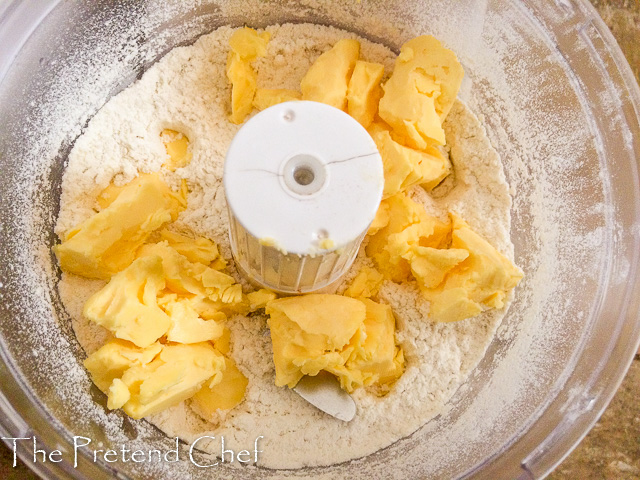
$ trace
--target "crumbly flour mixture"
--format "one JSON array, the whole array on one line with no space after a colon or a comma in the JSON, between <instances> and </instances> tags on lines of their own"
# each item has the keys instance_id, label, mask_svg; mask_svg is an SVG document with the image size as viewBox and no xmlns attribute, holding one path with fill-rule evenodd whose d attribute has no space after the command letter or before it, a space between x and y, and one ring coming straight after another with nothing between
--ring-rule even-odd
<instances>
[{"instance_id":1,"label":"crumbly flour mixture","mask_svg":"<svg viewBox=\"0 0 640 480\"><path fill-rule=\"evenodd\" d=\"M168 435L190 442L204 435L224 436L229 445L250 446L258 435L263 436L259 465L271 468L294 468L306 465L323 465L365 456L406 436L438 414L482 357L506 311L490 311L478 317L451 324L435 324L425 320L428 307L415 287L386 282L380 292L381 300L392 305L397 320L398 338L405 351L406 371L387 396L380 398L358 389L353 395L357 405L357 417L347 424L322 413L286 388L275 387L271 345L264 315L231 318L228 323L232 333L232 356L249 381L245 399L239 406L221 415L216 423L203 422L191 409L188 401L147 419ZM225 74L230 28L224 26L187 47L175 48L133 85L113 98L95 115L71 152L64 180L56 233L61 235L97 211L96 195L112 181L119 185L128 182L140 172L162 171L167 182L176 188L183 177L189 186L188 207L172 227L217 241L226 260L231 258L227 235L227 216L222 183L224 154L238 127L228 121L230 89ZM430 195L417 187L410 195L424 204L429 213L444 217L449 209L459 213L477 232L512 259L514 250L509 239L511 201L499 158L487 139L484 128L463 103L457 102L445 122L449 153L455 172ZM298 89L301 78L315 59L341 38L354 37L351 33L324 26L286 24L267 28L271 34L267 56L255 62L259 87ZM85 300L105 283L64 274L58 288L81 344L89 354L103 344L109 333L83 319L81 311ZM167 156L159 134L166 127L187 134L194 157L189 165L172 173L160 168ZM395 55L387 48L360 38L363 59L383 63L387 75L392 71ZM349 274L351 278L367 260L362 251ZM231 273L238 278L231 262ZM207 448L202 440L197 446Z\"/></svg>"}]
</instances>

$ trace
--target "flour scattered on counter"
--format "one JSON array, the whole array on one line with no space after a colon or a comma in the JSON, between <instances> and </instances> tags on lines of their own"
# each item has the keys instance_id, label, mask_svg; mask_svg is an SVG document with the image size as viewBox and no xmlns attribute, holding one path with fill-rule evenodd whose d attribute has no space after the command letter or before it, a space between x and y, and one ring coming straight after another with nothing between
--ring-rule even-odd
<instances>
[{"instance_id":1,"label":"flour scattered on counter","mask_svg":"<svg viewBox=\"0 0 640 480\"><path fill-rule=\"evenodd\" d=\"M222 436L232 446L252 445L257 435L262 435L260 465L272 468L287 468L341 462L370 454L411 433L438 414L481 359L506 311L491 311L474 318L450 324L432 323L425 320L427 306L415 287L386 282L380 292L381 299L391 305L398 321L398 338L405 352L407 370L386 397L377 397L361 389L353 394L358 410L355 419L347 424L321 413L288 389L275 387L271 345L264 315L230 318L232 357L249 381L245 399L239 406L220 415L216 423L206 423L193 412L188 401L147 419L169 435L190 442L205 435ZM189 188L188 205L174 224L176 228L215 240L225 258L231 259L227 233L227 215L222 183L224 154L239 127L228 121L230 90L225 73L229 37L234 30L224 26L187 47L175 48L145 74L139 81L110 100L92 119L83 135L76 142L65 173L56 233L61 236L97 211L96 197L112 181L120 186L143 172L161 171L166 181L176 189L184 178ZM411 191L412 198L423 203L429 213L443 218L450 209L456 211L480 234L507 256L513 258L513 248L509 238L511 201L499 157L488 141L483 127L465 105L457 101L444 124L454 172L431 196L418 187ZM266 56L255 61L259 87L297 89L301 79L315 59L341 38L358 38L353 34L323 25L288 25L268 27L271 37ZM104 283L64 274L59 289L80 343L89 353L104 341L106 332L82 319L82 303ZM189 138L192 158L187 166L171 171L163 167L167 155L159 133L166 129L181 131ZM393 70L394 54L387 48L360 38L363 59L384 64L387 75ZM361 251L352 272L368 261ZM240 280L231 262L230 272ZM203 440L197 446L207 449Z\"/></svg>"}]
</instances>

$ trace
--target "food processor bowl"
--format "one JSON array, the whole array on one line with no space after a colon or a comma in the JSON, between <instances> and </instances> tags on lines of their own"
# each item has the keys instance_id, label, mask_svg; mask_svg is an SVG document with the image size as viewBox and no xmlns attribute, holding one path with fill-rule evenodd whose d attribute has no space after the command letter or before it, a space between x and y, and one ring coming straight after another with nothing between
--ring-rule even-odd
<instances>
[{"instance_id":1,"label":"food processor bowl","mask_svg":"<svg viewBox=\"0 0 640 480\"><path fill-rule=\"evenodd\" d=\"M271 0L211 1L74 1L8 0L0 3L0 167L0 361L0 432L3 437L37 438L39 449L62 451L63 462L33 462L32 443L18 440L17 454L41 476L60 478L222 478L231 474L227 468L199 469L189 459L183 444L179 463L138 464L97 462L84 449L73 462L73 435L90 438L96 448L173 449L174 441L144 421L133 421L120 412L107 412L104 396L92 384L81 363L84 357L57 292L58 271L51 251L66 156L89 119L113 95L140 77L150 65L174 46L187 44L222 24L261 26L285 22L314 22L343 28L398 50L403 41L420 34L432 33L458 54L467 75L460 95L482 119L494 147L501 155L513 195L512 234L516 262L525 272L510 309L482 361L440 414L412 434L367 457L335 465L275 471L258 466L233 471L234 475L256 478L540 478L552 470L593 426L620 384L640 343L639 219L640 91L610 32L586 0L527 0L433 1L364 0L360 2Z\"/></svg>"}]
</instances>

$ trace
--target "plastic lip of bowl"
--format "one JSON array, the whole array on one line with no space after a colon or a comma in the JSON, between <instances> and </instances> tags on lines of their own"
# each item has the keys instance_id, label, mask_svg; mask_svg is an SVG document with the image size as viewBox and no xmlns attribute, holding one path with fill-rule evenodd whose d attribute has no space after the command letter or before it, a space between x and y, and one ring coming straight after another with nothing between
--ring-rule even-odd
<instances>
[{"instance_id":1,"label":"plastic lip of bowl","mask_svg":"<svg viewBox=\"0 0 640 480\"><path fill-rule=\"evenodd\" d=\"M618 321L613 334L605 328L601 330L605 354L603 363L595 361L594 370L596 374L581 382L583 386L582 391L571 391L566 388L547 406L547 410L557 405L561 415L557 417L557 424L549 431L548 419L541 419L532 425L529 433L536 431L546 432L544 440L521 461L523 471L519 479L541 478L549 473L566 458L596 423L617 391L640 346L640 271L639 267L640 241L638 230L640 223L640 207L638 173L639 156L631 152L640 152L640 137L636 133L630 141L629 162L634 175L628 179L626 191L636 192L632 200L633 220L632 246L628 249L632 257L624 291L615 296L619 310ZM570 2L556 2L568 15L579 11L586 12L586 17L577 29L580 37L600 62L594 62L600 76L615 81L618 85L608 88L624 88L628 93L627 99L622 94L624 115L632 128L639 132L640 114L640 89L635 77L615 39L602 19L589 1L583 0L574 7ZM589 110L594 133L602 156L616 148L609 139L603 138L601 131L610 106L603 103L585 101L584 108ZM553 39L577 76L584 78L592 71L578 60L570 60L580 47L570 35L558 35ZM543 22L557 23L555 13L532 1L526 2L530 12ZM585 96L592 96L597 89L574 79L576 89L582 88ZM588 346L576 358L576 364L590 362ZM600 301L597 312L599 316L604 314L604 301ZM629 335L627 343L620 340L624 335ZM614 246L612 242L604 247L613 250ZM610 263L616 263L616 258L610 258ZM507 450L499 454L510 455ZM609 265L609 275L613 265Z\"/></svg>"},{"instance_id":2,"label":"plastic lip of bowl","mask_svg":"<svg viewBox=\"0 0 640 480\"><path fill-rule=\"evenodd\" d=\"M41 22L57 4L59 0L46 2L40 2L36 0L20 1L7 1L0 4L0 45L4 45L0 52L0 83L7 72L20 49Z\"/></svg>"},{"instance_id":3,"label":"plastic lip of bowl","mask_svg":"<svg viewBox=\"0 0 640 480\"><path fill-rule=\"evenodd\" d=\"M618 257L625 257L628 262L624 283L614 294L609 285L604 285L597 293L596 318L604 311L610 312L611 323L591 322L590 328L596 333L586 337L585 343L575 354L573 367L582 364L563 379L565 387L540 408L526 432L515 432L510 442L506 442L503 448L468 470L465 475L483 478L500 478L508 472L525 479L544 476L568 454L594 424L616 391L640 344L638 256L640 251L638 236L639 217L637 160L640 156L639 131L640 92L629 67L607 28L586 0L550 2L544 6L533 0L521 2L523 14L534 19L547 34L551 43L556 43L573 71L576 88L585 88L584 95L594 98L587 81L581 87L578 80L596 72L614 87L623 90L619 107L630 130L632 138L615 150L609 138L600 138L602 151L612 152L605 161L618 161L628 174L623 178L612 178L616 188L635 194L617 206L624 221L626 238L613 241L611 233L607 247L611 247L608 270L623 270ZM0 434L11 437L38 434L38 440L50 450L59 445L69 446L69 442L46 407L46 401L33 395L27 381L19 376L23 366L16 363L12 348L3 335L0 339L0 380L0 409L3 413L0 423ZM12 63L37 32L39 23L56 10L57 2L40 2L32 0L23 2L10 1L0 4L0 81L18 66ZM83 457L77 470L68 464L32 463L28 449L18 449L22 460L44 478L111 478L113 470L107 464L94 464ZM578 63L572 56L580 53L572 50L572 42L555 32L564 20L580 23L577 31L589 48L584 54L594 61ZM606 131L606 127L598 124L601 105L583 105L593 120L592 129ZM20 295L7 289L8 270L0 267L3 296ZM19 313L6 309L6 304L0 305L1 325ZM7 234L3 228L0 249L5 254L3 243ZM0 95L0 111L5 99ZM1 206L3 216L9 207ZM8 161L1 154L0 161ZM5 86L0 84L1 95ZM594 340L600 334L601 341ZM232 23L241 23L237 18Z\"/></svg>"}]
</instances>

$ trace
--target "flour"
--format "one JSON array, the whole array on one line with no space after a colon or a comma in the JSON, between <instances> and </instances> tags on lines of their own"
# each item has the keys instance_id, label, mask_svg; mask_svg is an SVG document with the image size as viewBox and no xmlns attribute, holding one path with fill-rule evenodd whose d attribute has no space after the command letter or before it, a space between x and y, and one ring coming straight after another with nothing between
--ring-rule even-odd
<instances>
[{"instance_id":1,"label":"flour","mask_svg":"<svg viewBox=\"0 0 640 480\"><path fill-rule=\"evenodd\" d=\"M410 434L439 414L485 353L506 311L491 311L474 318L451 324L429 323L425 318L428 307L414 284L398 285L385 281L380 293L381 300L391 305L397 318L397 335L406 355L406 371L387 396L379 398L361 389L352 394L357 406L357 416L347 424L323 414L288 389L275 387L271 345L264 314L229 319L233 358L250 382L243 402L231 411L222 413L215 423L206 423L192 411L188 401L146 419L169 435L190 442L205 435L224 437L230 446L250 446L258 435L262 435L260 465L272 468L293 468L337 463L368 455ZM229 38L233 30L223 26L189 46L174 49L130 87L111 99L94 117L71 151L64 179L56 233L61 236L97 211L96 195L112 181L121 186L140 173L160 170L168 184L176 189L183 178L189 187L188 206L171 228L211 238L218 244L225 259L232 260L227 234L228 222L222 184L224 154L239 127L228 122L230 89L225 74ZM431 195L416 187L409 194L424 205L429 213L444 218L449 210L457 212L478 232L503 253L513 259L513 248L509 239L511 201L499 157L488 142L483 126L464 104L458 100L444 124L454 174ZM353 34L330 27L302 24L267 27L271 35L267 56L254 62L260 87L296 89L312 62L341 38L358 38ZM81 346L88 352L97 349L110 335L82 318L82 303L105 283L64 274L58 288ZM189 137L193 157L190 164L173 172L160 168L167 158L159 133L166 128L180 131ZM395 55L387 48L360 38L363 59L383 63L387 75L392 71ZM347 279L352 277L367 261L362 249ZM231 260L230 272L241 280ZM208 449L203 441L197 447Z\"/></svg>"}]
</instances>

